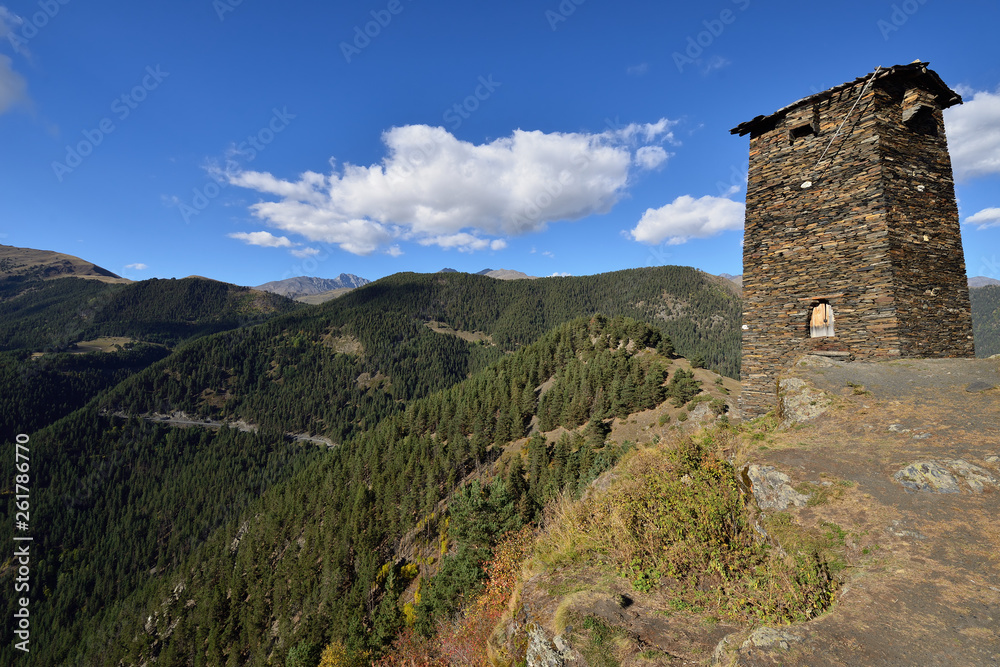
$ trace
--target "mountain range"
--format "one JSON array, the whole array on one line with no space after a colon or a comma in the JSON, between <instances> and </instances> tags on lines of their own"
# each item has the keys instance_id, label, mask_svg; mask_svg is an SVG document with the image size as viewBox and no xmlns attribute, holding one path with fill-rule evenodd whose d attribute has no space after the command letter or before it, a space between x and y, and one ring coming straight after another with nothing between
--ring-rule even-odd
<instances>
[{"instance_id":1,"label":"mountain range","mask_svg":"<svg viewBox=\"0 0 1000 667\"><path fill-rule=\"evenodd\" d=\"M718 425L723 450L738 389L741 302L734 282L686 267L664 266L577 277L506 280L461 272L401 273L353 288L326 304L310 305L276 294L195 277L116 284L31 270L0 276L0 423L5 441L25 433L31 451L32 649L38 664L279 665L386 664L427 642L458 642L456 620L508 608L506 600L478 606L494 580L512 590L521 570L501 570L519 532L590 522L569 503L612 487L616 509L686 507L687 516L725 517L725 521L690 528L701 536L752 525L736 471L705 437L683 440L700 423ZM685 610L723 597L729 582L754 581L729 597L744 606L711 607L727 628L808 618L831 604L833 554L821 545L800 561L762 545L742 528L699 563L630 551L605 551L599 577L623 581L618 609L628 608L636 591L659 589L669 565ZM1000 286L974 289L977 344L991 345L1000 319ZM656 469L660 502L627 481ZM0 540L13 540L14 506L0 505ZM13 494L14 457L2 457L3 493ZM649 447L661 447L665 468L649 467ZM14 567L0 564L0 585L13 586ZM11 641L0 647L0 663L15 659ZM7 596L3 611L12 619L19 601ZM613 534L609 523L587 529L590 534ZM683 552L701 555L701 542L689 542ZM101 274L81 259L70 268ZM766 424L751 439L769 443ZM560 550L558 568L577 557ZM793 528L768 526L785 540ZM593 637L604 630L578 622ZM299 285L326 286L303 278Z\"/></svg>"},{"instance_id":2,"label":"mountain range","mask_svg":"<svg viewBox=\"0 0 1000 667\"><path fill-rule=\"evenodd\" d=\"M977 288L989 286L996 286L1000 285L1000 280L993 278L982 276L968 278L968 284L970 288Z\"/></svg>"},{"instance_id":3,"label":"mountain range","mask_svg":"<svg viewBox=\"0 0 1000 667\"><path fill-rule=\"evenodd\" d=\"M538 278L536 276L531 276L519 271L508 269L495 269L486 268L475 273L475 275L480 275L503 280L530 279ZM438 273L458 273L457 270L450 268L443 268Z\"/></svg>"},{"instance_id":4,"label":"mountain range","mask_svg":"<svg viewBox=\"0 0 1000 667\"><path fill-rule=\"evenodd\" d=\"M353 289L368 284L370 280L352 274L342 273L336 278L323 278L303 276L268 282L254 287L254 289L279 294L288 298L295 299L303 297L317 295L335 290Z\"/></svg>"}]
</instances>

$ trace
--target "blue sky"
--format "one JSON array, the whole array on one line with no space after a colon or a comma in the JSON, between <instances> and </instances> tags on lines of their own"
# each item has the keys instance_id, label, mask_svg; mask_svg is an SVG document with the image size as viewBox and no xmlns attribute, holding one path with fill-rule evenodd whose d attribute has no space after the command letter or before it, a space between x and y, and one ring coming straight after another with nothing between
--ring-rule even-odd
<instances>
[{"instance_id":1,"label":"blue sky","mask_svg":"<svg viewBox=\"0 0 1000 667\"><path fill-rule=\"evenodd\" d=\"M344 271L373 279L399 271L517 269L533 275L586 274L657 264L691 265L712 273L741 273L741 233L749 139L728 134L740 122L884 66L925 59L967 102L947 115L969 274L1000 276L1000 4L989 2L908 1L815 3L732 0L692 3L580 0L486 3L385 0L334 3L251 0L181 0L165 3L0 0L0 181L3 190L0 243L70 252L132 279L202 275L248 286L296 275L332 277Z\"/></svg>"}]
</instances>

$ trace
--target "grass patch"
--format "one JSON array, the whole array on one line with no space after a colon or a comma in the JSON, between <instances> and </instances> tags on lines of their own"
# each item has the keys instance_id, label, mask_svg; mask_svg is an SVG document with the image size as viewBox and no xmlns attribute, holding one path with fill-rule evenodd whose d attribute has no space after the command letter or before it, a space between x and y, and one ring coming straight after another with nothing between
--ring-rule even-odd
<instances>
[{"instance_id":1,"label":"grass patch","mask_svg":"<svg viewBox=\"0 0 1000 667\"><path fill-rule=\"evenodd\" d=\"M554 628L557 634L561 634L565 632L567 627L571 625L573 613L571 610L574 606L586 608L589 603L594 603L606 596L596 592L585 590L565 597L560 603L556 610L554 617Z\"/></svg>"},{"instance_id":2,"label":"grass patch","mask_svg":"<svg viewBox=\"0 0 1000 667\"><path fill-rule=\"evenodd\" d=\"M589 634L579 650L586 660L588 664L594 667L617 667L621 664L615 655L616 640L621 633L619 630L611 628L598 618L589 615L583 622L583 627Z\"/></svg>"},{"instance_id":3,"label":"grass patch","mask_svg":"<svg viewBox=\"0 0 1000 667\"><path fill-rule=\"evenodd\" d=\"M686 408L688 412L692 412L700 403L710 402L714 399L710 395L706 394L700 394L691 399L687 404Z\"/></svg>"},{"instance_id":4,"label":"grass patch","mask_svg":"<svg viewBox=\"0 0 1000 667\"><path fill-rule=\"evenodd\" d=\"M830 522L822 522L817 527L809 529L796 525L788 512L777 512L764 521L766 531L779 542L791 558L821 563L824 569L828 572L831 579L845 569L847 564L844 556L847 533L837 524Z\"/></svg>"},{"instance_id":5,"label":"grass patch","mask_svg":"<svg viewBox=\"0 0 1000 667\"><path fill-rule=\"evenodd\" d=\"M834 485L817 484L815 483L806 481L793 488L800 494L808 496L807 506L812 507L826 504L840 499L843 495L846 487L840 484Z\"/></svg>"},{"instance_id":6,"label":"grass patch","mask_svg":"<svg viewBox=\"0 0 1000 667\"><path fill-rule=\"evenodd\" d=\"M837 535L830 524L821 535L801 539L786 557L759 540L740 489L737 470L721 455L737 436L730 431L718 429L694 438L688 437L669 446L636 450L619 465L617 477L607 488L577 503L566 499L551 508L545 523L549 528L536 544L536 556L551 568L594 561L628 579L636 590L647 592L660 589L668 591L677 611L710 611L713 615L738 621L771 623L809 619L830 604L835 586L825 558L838 540L842 548L844 535ZM789 521L779 526L790 540L798 528Z\"/></svg>"},{"instance_id":7,"label":"grass patch","mask_svg":"<svg viewBox=\"0 0 1000 667\"><path fill-rule=\"evenodd\" d=\"M852 395L871 395L872 392L868 391L863 385L853 382L849 381L845 384L852 389Z\"/></svg>"}]
</instances>

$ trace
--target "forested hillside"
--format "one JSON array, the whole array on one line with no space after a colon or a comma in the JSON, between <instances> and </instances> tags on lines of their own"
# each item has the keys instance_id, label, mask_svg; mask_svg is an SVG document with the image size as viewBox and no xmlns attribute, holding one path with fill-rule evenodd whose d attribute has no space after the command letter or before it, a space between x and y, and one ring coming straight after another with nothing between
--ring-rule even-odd
<instances>
[{"instance_id":1,"label":"forested hillside","mask_svg":"<svg viewBox=\"0 0 1000 667\"><path fill-rule=\"evenodd\" d=\"M457 329L487 332L496 344L507 350L529 343L559 324L584 314L624 315L657 325L671 340L679 354L690 357L702 355L706 366L731 377L739 377L741 301L715 277L687 267L664 266L627 270L590 276L504 281L464 273L430 274L395 274L357 290L326 306L333 309L362 303L380 309L403 309L422 319L443 321Z\"/></svg>"},{"instance_id":2,"label":"forested hillside","mask_svg":"<svg viewBox=\"0 0 1000 667\"><path fill-rule=\"evenodd\" d=\"M101 398L99 406L104 413L140 414L179 411L206 418L247 422L276 429L321 434L338 443L400 409L404 402L450 386L565 321L586 313L643 314L678 347L676 336L687 344L688 356L702 356L709 368L713 359L719 359L717 366L738 372L738 301L699 271L675 267L660 267L578 278L503 281L467 274L396 274L359 289L333 302L278 318L254 328L243 328L198 341ZM471 344L455 337L436 334L422 324L429 320L443 321L459 329L489 333L495 345Z\"/></svg>"},{"instance_id":3,"label":"forested hillside","mask_svg":"<svg viewBox=\"0 0 1000 667\"><path fill-rule=\"evenodd\" d=\"M27 351L0 352L0 440L10 443L17 433L31 433L82 407L95 395L122 382L128 377L166 356L170 352L163 345L135 344L126 349L96 354L51 354L39 359L32 359Z\"/></svg>"},{"instance_id":4,"label":"forested hillside","mask_svg":"<svg viewBox=\"0 0 1000 667\"><path fill-rule=\"evenodd\" d=\"M446 537L445 557L421 604L407 612L426 627L478 582L493 540L508 528L533 520L544 503L563 488L577 489L614 462L622 452L605 444L606 420L673 398L682 404L699 391L689 375L669 365L675 345L732 374L738 372L738 301L709 277L691 269L663 267L589 277L510 282L463 274L394 275L318 307L294 306L282 298L197 279L89 287L71 279L8 286L5 325L19 348L3 367L6 386L27 382L34 388L8 399L13 417L4 427L31 434L33 486L47 490L33 499L32 524L39 561L36 569L38 653L45 664L106 664L159 656L159 664L284 664L289 650L338 641L358 656L383 651L405 620L397 598L415 572L394 566L399 541L420 525L430 543ZM448 513L438 504L496 458L506 443L526 435L533 425L582 429L555 449L535 442L528 470L468 491ZM174 352L150 343L90 355L48 354L32 362L27 350L69 350L73 344L102 334L178 346ZM252 425L256 431L169 428L143 420L143 415L174 412ZM490 337L476 343L430 330L430 319ZM292 442L287 433L323 434L340 445L330 450ZM53 424L42 427L83 403L92 394L95 400ZM4 506L0 536L14 525ZM6 458L1 472L8 481L14 472ZM589 317L601 309L618 318Z\"/></svg>"},{"instance_id":5,"label":"forested hillside","mask_svg":"<svg viewBox=\"0 0 1000 667\"><path fill-rule=\"evenodd\" d=\"M17 432L32 432L86 404L91 398L168 355L170 346L218 331L251 326L283 312L293 311L301 306L282 297L205 279L153 280L128 284L112 284L74 277L45 280L18 276L0 279L0 434L7 440ZM118 344L105 345L110 351L83 354L77 343L104 338Z\"/></svg>"},{"instance_id":6,"label":"forested hillside","mask_svg":"<svg viewBox=\"0 0 1000 667\"><path fill-rule=\"evenodd\" d=\"M81 340L88 325L87 316L94 304L102 303L115 291L125 289L125 285L114 285L78 278L63 278L55 280L44 280L19 277L11 277L0 280L0 350L18 350L41 351L66 350L71 343Z\"/></svg>"},{"instance_id":7,"label":"forested hillside","mask_svg":"<svg viewBox=\"0 0 1000 667\"><path fill-rule=\"evenodd\" d=\"M543 508L561 494L576 495L631 448L607 441L611 422L657 406L704 403L716 417L726 412L725 396L715 399L675 357L678 352L731 375L738 375L739 301L724 284L692 268L658 267L588 277L506 281L468 274L397 274L363 287L334 302L308 308L271 295L201 279L110 285L73 279L0 281L4 352L0 352L4 438L28 431L32 456L32 503L34 622L41 664L203 664L316 666L322 646L360 665L392 651L402 632L431 635L483 589L484 569L502 537L541 520ZM995 289L973 290L978 353L993 335L983 314L996 311ZM176 428L145 420L145 416L178 412L243 428ZM135 340L108 352L71 355L74 345L103 335ZM298 432L325 436L337 444L331 449L292 440ZM0 508L0 539L13 528L12 507ZM12 459L4 458L0 475L13 480ZM7 586L13 571L7 564L0 574ZM13 657L6 641L0 661Z\"/></svg>"},{"instance_id":8,"label":"forested hillside","mask_svg":"<svg viewBox=\"0 0 1000 667\"><path fill-rule=\"evenodd\" d=\"M699 391L686 373L651 348L669 349L656 329L629 319L589 318L562 325L542 339L455 386L409 404L407 408L331 451L298 455L283 448L265 457L267 439L280 439L273 430L249 437L225 430L215 437L203 431L171 431L117 418L77 418L37 436L39 451L61 442L98 442L97 446L77 455L78 464L134 447L124 460L140 456L144 464L130 471L114 469L98 502L75 508L69 525L45 511L45 548L64 555L43 574L60 605L44 612L59 628L50 655L59 662L102 665L122 657L129 665L158 654L161 664L283 664L286 653L297 646L339 642L356 655L378 655L404 626L405 616L397 598L418 570L396 560L399 541L421 523L430 543L454 541L418 607L410 612L424 625L453 608L461 595L476 586L494 541L504 532L534 519L543 504L562 488L577 489L616 461L622 450L604 444L604 419L651 407L671 396L681 405ZM470 472L498 457L503 444L525 435L543 405L548 427L589 424L586 437L565 440L553 449L533 440L528 469L482 487L476 483L459 493L452 523L434 514ZM554 377L556 386L581 383L586 376L605 378L610 389L556 409L555 399L538 400L538 387ZM231 446L261 448L261 459L240 464L260 482L235 478L225 456ZM273 457L307 467L272 485L268 466ZM220 513L219 503L197 500L197 495L222 483L234 497ZM179 489L156 490L163 479L189 480L200 488L188 503ZM66 558L66 553L84 553L91 548L102 554L100 569ZM50 476L54 492L73 482L72 466ZM120 518L110 539L96 540L110 513ZM237 515L248 489L262 491L262 497ZM157 507L156 520L147 526L150 517L140 508ZM119 583L110 589L96 584L111 580ZM224 471L200 470L199 463Z\"/></svg>"},{"instance_id":9,"label":"forested hillside","mask_svg":"<svg viewBox=\"0 0 1000 667\"><path fill-rule=\"evenodd\" d=\"M972 307L975 350L977 357L986 357L996 354L1000 354L1000 286L993 285L970 289L970 298Z\"/></svg>"},{"instance_id":10,"label":"forested hillside","mask_svg":"<svg viewBox=\"0 0 1000 667\"><path fill-rule=\"evenodd\" d=\"M155 279L127 284L110 284L73 277L48 280L19 277L0 279L0 350L65 351L75 342L105 336L131 337L141 341L174 345L194 337L260 322L275 314L295 310L300 304L277 295L201 278Z\"/></svg>"}]
</instances>

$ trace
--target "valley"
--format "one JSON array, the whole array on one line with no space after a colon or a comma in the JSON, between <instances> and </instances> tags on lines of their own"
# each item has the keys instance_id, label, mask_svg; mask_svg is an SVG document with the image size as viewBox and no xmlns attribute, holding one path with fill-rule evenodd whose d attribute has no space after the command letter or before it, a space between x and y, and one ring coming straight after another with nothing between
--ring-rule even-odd
<instances>
[{"instance_id":1,"label":"valley","mask_svg":"<svg viewBox=\"0 0 1000 667\"><path fill-rule=\"evenodd\" d=\"M152 280L123 284L13 274L0 281L4 435L30 434L32 451L34 546L32 598L34 649L41 664L277 665L394 664L394 655L445 655L465 626L456 619L490 621L477 647L516 656L576 627L575 645L591 647L603 631L627 644L611 613L590 622L606 599L639 601L629 615L647 606L676 604L717 620L701 643L766 622L811 619L825 610L846 580L829 574L840 552L830 544L783 570L774 563L774 548L752 540L755 513L743 500L737 465L751 444L781 439L772 425L738 425L740 299L733 283L684 267L654 267L583 277L510 280L454 272L390 275L317 305L205 279ZM650 560L638 546L577 544L552 532L584 520L575 505L639 492L623 481L661 466L671 494L704 493L743 517L726 529L726 555L682 562ZM743 603L702 604L705 589L738 600L726 577L762 568L808 583L778 607L747 592ZM543 593L504 558L533 563L535 575L558 577L544 590L576 590L554 621L532 616L548 634L527 636L524 615ZM696 642L647 655L698 656ZM11 508L4 504L0 535L11 540ZM587 552L596 570L566 570ZM522 611L505 617L514 590L522 597ZM3 459L4 480L13 479L13 460ZM789 529L781 544L787 549L801 530ZM0 579L10 584L11 562L0 566ZM767 591L778 580L760 576L756 585ZM0 649L4 661L13 656L9 642ZM570 583L571 572L590 583Z\"/></svg>"}]
</instances>

